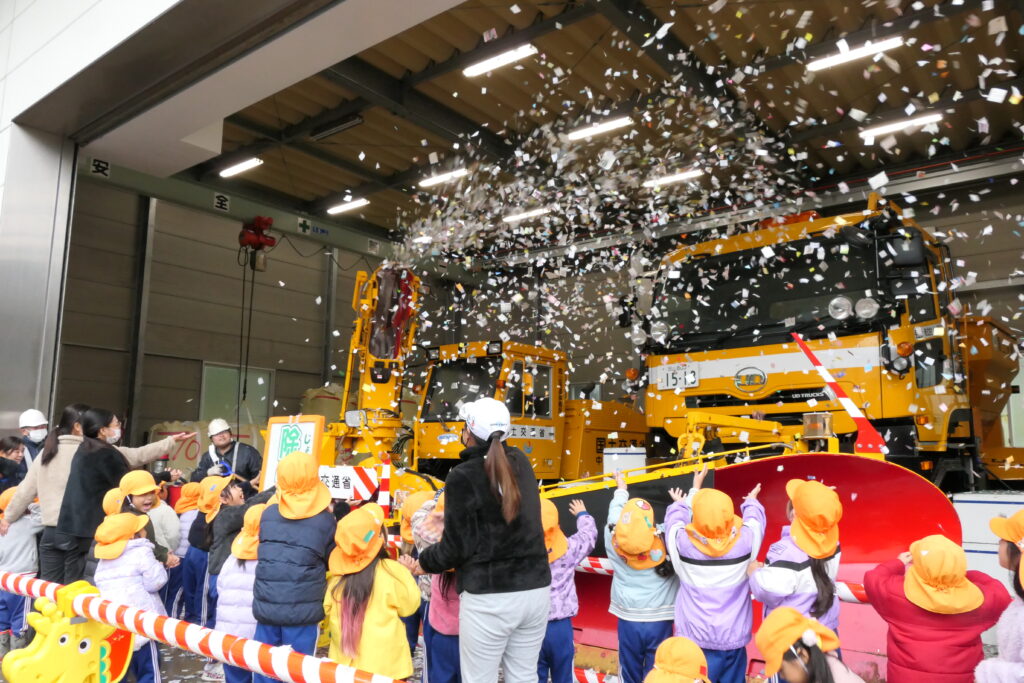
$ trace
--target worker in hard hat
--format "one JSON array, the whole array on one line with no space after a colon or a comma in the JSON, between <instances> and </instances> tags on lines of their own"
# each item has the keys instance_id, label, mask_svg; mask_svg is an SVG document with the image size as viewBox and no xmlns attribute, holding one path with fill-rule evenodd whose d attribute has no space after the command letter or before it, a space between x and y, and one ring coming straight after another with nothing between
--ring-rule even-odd
<instances>
[{"instance_id":1,"label":"worker in hard hat","mask_svg":"<svg viewBox=\"0 0 1024 683\"><path fill-rule=\"evenodd\" d=\"M49 432L48 418L38 409L28 409L19 415L19 427L22 442L25 446L24 457L21 463L21 477L27 474L28 468L41 450L45 439Z\"/></svg>"},{"instance_id":2,"label":"worker in hard hat","mask_svg":"<svg viewBox=\"0 0 1024 683\"><path fill-rule=\"evenodd\" d=\"M196 468L191 475L191 481L197 482L208 476L235 476L257 488L262 466L262 457L258 451L250 445L238 442L235 438L227 421L221 418L211 420L208 429L208 433L211 443L208 450L200 459Z\"/></svg>"}]
</instances>

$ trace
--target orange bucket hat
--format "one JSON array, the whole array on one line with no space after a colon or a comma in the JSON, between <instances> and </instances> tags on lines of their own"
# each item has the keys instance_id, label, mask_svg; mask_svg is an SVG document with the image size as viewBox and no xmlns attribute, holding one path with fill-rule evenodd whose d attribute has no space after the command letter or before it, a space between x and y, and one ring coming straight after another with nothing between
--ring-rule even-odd
<instances>
[{"instance_id":1,"label":"orange bucket hat","mask_svg":"<svg viewBox=\"0 0 1024 683\"><path fill-rule=\"evenodd\" d=\"M781 607L772 611L763 621L755 636L756 645L765 658L765 674L770 677L775 675L779 670L785 653L800 640L807 646L816 645L824 652L836 650L840 645L840 641L834 632L816 620L805 616L793 608Z\"/></svg>"},{"instance_id":2,"label":"orange bucket hat","mask_svg":"<svg viewBox=\"0 0 1024 683\"><path fill-rule=\"evenodd\" d=\"M930 612L941 614L961 614L978 608L984 601L984 596L980 588L966 578L967 566L966 554L962 547L942 535L930 535L911 544L912 563L906 570L904 582L904 593L912 603Z\"/></svg>"},{"instance_id":3,"label":"orange bucket hat","mask_svg":"<svg viewBox=\"0 0 1024 683\"><path fill-rule=\"evenodd\" d=\"M7 489L0 493L0 512L4 512L13 498L18 487L16 486Z\"/></svg>"},{"instance_id":4,"label":"orange bucket hat","mask_svg":"<svg viewBox=\"0 0 1024 683\"><path fill-rule=\"evenodd\" d=\"M550 499L542 498L541 503L542 522L549 563L552 563L562 557L568 551L568 541L560 526L558 509Z\"/></svg>"},{"instance_id":5,"label":"orange bucket hat","mask_svg":"<svg viewBox=\"0 0 1024 683\"><path fill-rule=\"evenodd\" d=\"M284 457L278 464L277 473L277 494L279 509L282 516L293 520L311 518L327 508L331 500L330 489L319 479L319 467L313 455L300 452L294 452Z\"/></svg>"},{"instance_id":6,"label":"orange bucket hat","mask_svg":"<svg viewBox=\"0 0 1024 683\"><path fill-rule=\"evenodd\" d=\"M149 521L148 515L136 515L132 513L121 513L107 516L97 529L95 536L96 543L94 554L98 559L111 560L121 556L128 542L140 531L145 528Z\"/></svg>"},{"instance_id":7,"label":"orange bucket hat","mask_svg":"<svg viewBox=\"0 0 1024 683\"><path fill-rule=\"evenodd\" d=\"M198 482L189 482L182 487L180 496L174 507L174 511L179 515L191 510L197 509L200 496L202 489L202 485Z\"/></svg>"},{"instance_id":8,"label":"orange bucket hat","mask_svg":"<svg viewBox=\"0 0 1024 683\"><path fill-rule=\"evenodd\" d=\"M990 528L997 537L1014 545L1020 550L1024 551L1024 508L1010 517L997 517L990 520ZM1018 571L1022 584L1024 584L1024 561L1019 563ZM2 496L0 496L0 503L2 503Z\"/></svg>"},{"instance_id":9,"label":"orange bucket hat","mask_svg":"<svg viewBox=\"0 0 1024 683\"><path fill-rule=\"evenodd\" d=\"M336 546L329 558L329 568L331 573L337 575L346 575L355 573L367 567L378 554L385 541L383 525L385 520L383 509L375 503L368 503L353 511L341 519L337 526L335 537Z\"/></svg>"},{"instance_id":10,"label":"orange bucket hat","mask_svg":"<svg viewBox=\"0 0 1024 683\"><path fill-rule=\"evenodd\" d=\"M700 489L695 494L692 503L693 515L692 522L686 526L686 530L693 544L703 553L711 557L720 557L729 551L739 539L742 526L742 519L736 515L734 505L730 497L723 492L715 489Z\"/></svg>"},{"instance_id":11,"label":"orange bucket hat","mask_svg":"<svg viewBox=\"0 0 1024 683\"><path fill-rule=\"evenodd\" d=\"M211 523L218 513L221 506L221 494L224 490L231 482L231 477L223 477L211 476L205 478L200 482L201 490L199 497L198 506L199 511L205 514L206 523Z\"/></svg>"},{"instance_id":12,"label":"orange bucket hat","mask_svg":"<svg viewBox=\"0 0 1024 683\"><path fill-rule=\"evenodd\" d=\"M403 541L407 543L413 543L413 539L411 525L411 518L427 501L433 498L435 492L427 491L417 491L409 494L406 498L401 508L401 514L400 535Z\"/></svg>"},{"instance_id":13,"label":"orange bucket hat","mask_svg":"<svg viewBox=\"0 0 1024 683\"><path fill-rule=\"evenodd\" d=\"M257 559L257 552L259 541L260 519L268 504L257 504L250 507L244 515L243 528L237 535L231 545L231 552L234 557L243 560L252 560Z\"/></svg>"},{"instance_id":14,"label":"orange bucket hat","mask_svg":"<svg viewBox=\"0 0 1024 683\"><path fill-rule=\"evenodd\" d=\"M119 488L125 496L140 495L158 492L160 488L157 484L152 474L146 470L134 470L125 474L121 479L119 483ZM158 497L154 507L161 505L161 502Z\"/></svg>"},{"instance_id":15,"label":"orange bucket hat","mask_svg":"<svg viewBox=\"0 0 1024 683\"><path fill-rule=\"evenodd\" d=\"M658 647L655 654L654 668L650 671L643 683L680 683L695 681L709 682L706 657L700 647L688 638L677 636L664 640Z\"/></svg>"},{"instance_id":16,"label":"orange bucket hat","mask_svg":"<svg viewBox=\"0 0 1024 683\"><path fill-rule=\"evenodd\" d=\"M614 549L632 569L647 569L659 565L665 558L665 544L657 534L652 506L645 500L640 498L627 500L612 535L612 544Z\"/></svg>"},{"instance_id":17,"label":"orange bucket hat","mask_svg":"<svg viewBox=\"0 0 1024 683\"><path fill-rule=\"evenodd\" d=\"M843 510L838 494L833 490L817 481L793 479L786 484L786 491L794 510L794 519L791 526L791 534L796 545L810 557L817 559L825 559L834 555L839 544L839 534L838 523L842 517Z\"/></svg>"},{"instance_id":18,"label":"orange bucket hat","mask_svg":"<svg viewBox=\"0 0 1024 683\"><path fill-rule=\"evenodd\" d=\"M123 506L125 495L120 488L114 488L107 491L102 500L102 507L105 515L113 515L121 513Z\"/></svg>"}]
</instances>

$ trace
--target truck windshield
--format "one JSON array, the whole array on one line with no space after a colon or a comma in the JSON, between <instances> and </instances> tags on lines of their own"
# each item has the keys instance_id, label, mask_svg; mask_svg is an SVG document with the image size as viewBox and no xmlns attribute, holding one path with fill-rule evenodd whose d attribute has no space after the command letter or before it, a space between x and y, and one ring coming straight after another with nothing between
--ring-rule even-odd
<instances>
[{"instance_id":1,"label":"truck windshield","mask_svg":"<svg viewBox=\"0 0 1024 683\"><path fill-rule=\"evenodd\" d=\"M482 357L463 358L437 363L432 368L421 415L421 421L453 421L458 419L459 407L465 402L472 401L485 396L493 397L501 365L501 358L497 356L480 356Z\"/></svg>"},{"instance_id":2,"label":"truck windshield","mask_svg":"<svg viewBox=\"0 0 1024 683\"><path fill-rule=\"evenodd\" d=\"M651 323L663 322L665 326L655 346L670 352L690 350L728 343L735 338L749 344L751 337L786 336L793 330L813 334L843 329L864 328L885 313L877 279L874 254L871 248L854 246L839 238L816 237L754 249L702 258L676 264L663 273L654 297L651 313ZM851 306L863 298L874 298L880 305L878 313L867 318L859 318L851 309L842 320L829 313L830 302L841 296L847 298Z\"/></svg>"}]
</instances>

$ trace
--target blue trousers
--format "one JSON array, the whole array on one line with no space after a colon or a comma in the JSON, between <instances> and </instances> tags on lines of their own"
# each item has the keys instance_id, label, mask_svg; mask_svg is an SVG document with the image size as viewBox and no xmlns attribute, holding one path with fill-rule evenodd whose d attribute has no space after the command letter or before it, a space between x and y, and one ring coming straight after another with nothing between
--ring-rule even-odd
<instances>
[{"instance_id":1,"label":"blue trousers","mask_svg":"<svg viewBox=\"0 0 1024 683\"><path fill-rule=\"evenodd\" d=\"M656 649L664 640L672 636L673 620L653 622L634 622L619 618L618 623L619 680L623 683L641 683L653 667Z\"/></svg>"},{"instance_id":2,"label":"blue trousers","mask_svg":"<svg viewBox=\"0 0 1024 683\"><path fill-rule=\"evenodd\" d=\"M746 679L747 660L746 647L730 650L719 650L703 649L708 665L708 678L716 683L745 683Z\"/></svg>"},{"instance_id":3,"label":"blue trousers","mask_svg":"<svg viewBox=\"0 0 1024 683\"><path fill-rule=\"evenodd\" d=\"M549 621L539 656L538 665L538 677L539 683L547 683L549 676L553 683L571 683L575 679L573 668L575 650L574 645L574 635L571 617Z\"/></svg>"},{"instance_id":4,"label":"blue trousers","mask_svg":"<svg viewBox=\"0 0 1024 683\"><path fill-rule=\"evenodd\" d=\"M224 664L223 668L225 679L225 683L252 683L254 675L253 673L244 669L226 664Z\"/></svg>"},{"instance_id":5,"label":"blue trousers","mask_svg":"<svg viewBox=\"0 0 1024 683\"><path fill-rule=\"evenodd\" d=\"M14 637L22 636L27 627L26 615L32 599L10 593L0 591L0 632L10 631Z\"/></svg>"},{"instance_id":6,"label":"blue trousers","mask_svg":"<svg viewBox=\"0 0 1024 683\"><path fill-rule=\"evenodd\" d=\"M184 610L183 619L191 623L202 625L203 607L205 600L204 586L208 563L208 552L190 546L182 563L182 587Z\"/></svg>"},{"instance_id":7,"label":"blue trousers","mask_svg":"<svg viewBox=\"0 0 1024 683\"><path fill-rule=\"evenodd\" d=\"M212 575L207 572L206 579L205 609L203 617L203 625L208 628L216 628L216 611L218 595L217 588L217 580L219 575Z\"/></svg>"},{"instance_id":8,"label":"blue trousers","mask_svg":"<svg viewBox=\"0 0 1024 683\"><path fill-rule=\"evenodd\" d=\"M315 654L316 645L319 634L319 624L311 624L295 626L280 626L258 623L254 636L255 640L272 646L289 645L294 651L304 654L311 655ZM253 683L274 683L276 679L253 673Z\"/></svg>"},{"instance_id":9,"label":"blue trousers","mask_svg":"<svg viewBox=\"0 0 1024 683\"><path fill-rule=\"evenodd\" d=\"M178 566L167 570L168 579L160 594L168 616L174 618L181 618L181 613L184 607L183 602L183 585L184 563Z\"/></svg>"},{"instance_id":10,"label":"blue trousers","mask_svg":"<svg viewBox=\"0 0 1024 683\"><path fill-rule=\"evenodd\" d=\"M459 636L440 633L431 627L428 619L424 619L424 635L426 650L426 666L427 670L426 683L460 683L461 679L459 644Z\"/></svg>"},{"instance_id":11,"label":"blue trousers","mask_svg":"<svg viewBox=\"0 0 1024 683\"><path fill-rule=\"evenodd\" d=\"M134 678L136 683L160 683L161 679L160 670L160 657L159 650L155 641L151 640L133 653L128 670Z\"/></svg>"},{"instance_id":12,"label":"blue trousers","mask_svg":"<svg viewBox=\"0 0 1024 683\"><path fill-rule=\"evenodd\" d=\"M419 639L421 623L425 625L426 621L427 609L430 602L421 602L420 607L413 614L406 617L400 617L405 626L410 653L415 653L416 648Z\"/></svg>"}]
</instances>

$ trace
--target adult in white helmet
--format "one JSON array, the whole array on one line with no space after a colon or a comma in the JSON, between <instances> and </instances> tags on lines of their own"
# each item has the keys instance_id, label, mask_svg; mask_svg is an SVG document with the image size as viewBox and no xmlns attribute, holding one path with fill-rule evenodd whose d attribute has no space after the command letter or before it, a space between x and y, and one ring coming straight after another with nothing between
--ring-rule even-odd
<instances>
[{"instance_id":1,"label":"adult in white helmet","mask_svg":"<svg viewBox=\"0 0 1024 683\"><path fill-rule=\"evenodd\" d=\"M490 397L465 404L459 414L465 421L461 436L465 448L460 455L461 463L452 469L445 482L445 526L440 542L422 550L415 570L438 574L454 568L457 588L461 598L459 632L460 666L464 681L497 681L499 668L503 669L505 683L524 683L537 681L537 662L546 631L549 608L551 576L542 523L538 487L530 461L516 448L504 445L511 428L509 411L504 404Z\"/></svg>"},{"instance_id":2,"label":"adult in white helmet","mask_svg":"<svg viewBox=\"0 0 1024 683\"><path fill-rule=\"evenodd\" d=\"M21 434L21 439L25 446L25 456L21 463L22 476L27 472L28 468L37 456L49 431L48 419L42 412L36 409L28 409L19 415L19 427Z\"/></svg>"},{"instance_id":3,"label":"adult in white helmet","mask_svg":"<svg viewBox=\"0 0 1024 683\"><path fill-rule=\"evenodd\" d=\"M262 467L262 455L250 445L238 442L235 438L227 421L221 418L215 418L209 423L208 432L211 443L209 449L201 458L191 476L191 481L198 482L208 476L236 476L258 488L258 480Z\"/></svg>"}]
</instances>

